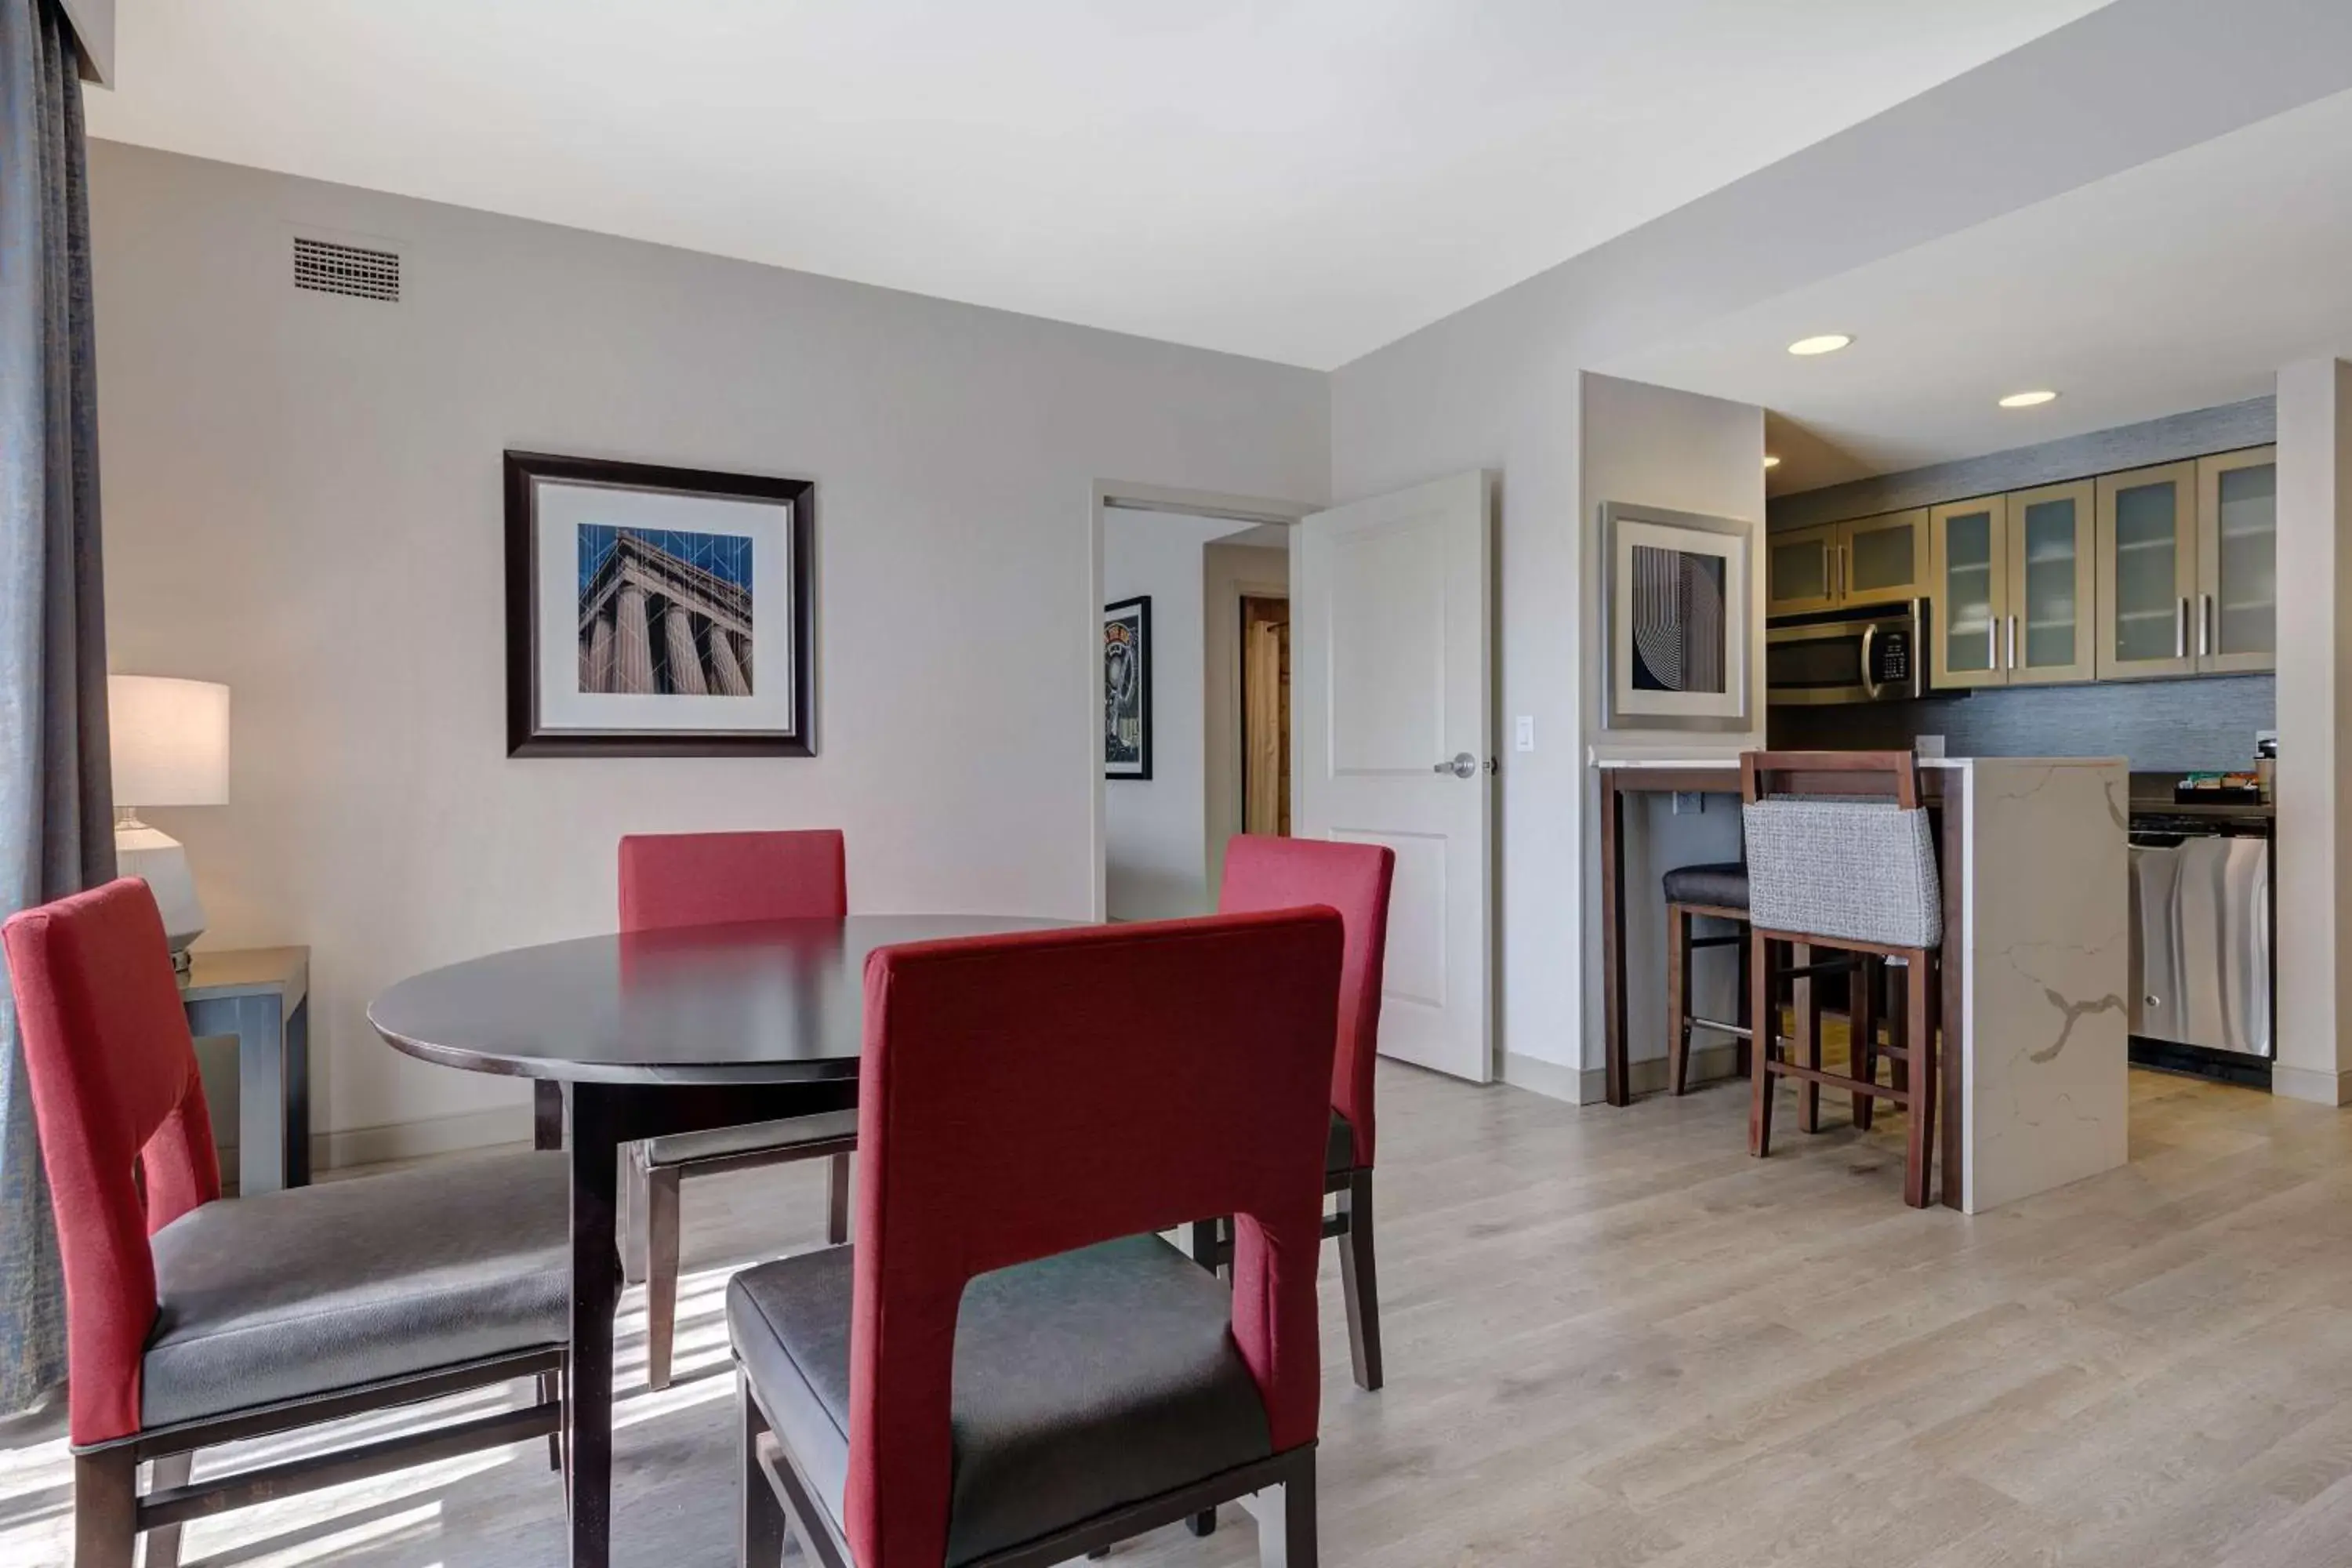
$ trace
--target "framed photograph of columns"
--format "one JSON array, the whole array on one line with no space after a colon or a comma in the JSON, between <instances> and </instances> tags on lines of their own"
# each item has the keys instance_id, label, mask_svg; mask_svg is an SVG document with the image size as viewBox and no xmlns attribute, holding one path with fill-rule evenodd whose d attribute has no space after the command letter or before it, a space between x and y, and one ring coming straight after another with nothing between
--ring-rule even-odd
<instances>
[{"instance_id":1,"label":"framed photograph of columns","mask_svg":"<svg viewBox=\"0 0 2352 1568\"><path fill-rule=\"evenodd\" d=\"M1754 610L1749 543L1752 523L1612 501L1601 508L1606 579L1603 623L1605 729L1744 731L1751 727L1750 617Z\"/></svg>"},{"instance_id":2,"label":"framed photograph of columns","mask_svg":"<svg viewBox=\"0 0 2352 1568\"><path fill-rule=\"evenodd\" d=\"M509 451L505 453L509 755L814 755L813 481Z\"/></svg>"}]
</instances>

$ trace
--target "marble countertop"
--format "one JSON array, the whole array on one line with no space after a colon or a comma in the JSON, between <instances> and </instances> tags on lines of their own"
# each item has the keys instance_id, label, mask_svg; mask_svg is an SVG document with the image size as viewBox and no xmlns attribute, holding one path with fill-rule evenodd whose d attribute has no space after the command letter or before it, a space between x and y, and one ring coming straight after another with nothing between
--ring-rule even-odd
<instances>
[{"instance_id":1,"label":"marble countertop","mask_svg":"<svg viewBox=\"0 0 2352 1568\"><path fill-rule=\"evenodd\" d=\"M1989 757L1948 756L1916 758L1921 768L1963 769L1984 763L2041 768L2060 767L2105 767L2128 764L2123 757ZM1738 755L1681 758L1648 755L1614 756L1602 754L1597 748L1588 748L1587 766L1598 768L1626 769L1719 769L1736 773L1741 765Z\"/></svg>"}]
</instances>

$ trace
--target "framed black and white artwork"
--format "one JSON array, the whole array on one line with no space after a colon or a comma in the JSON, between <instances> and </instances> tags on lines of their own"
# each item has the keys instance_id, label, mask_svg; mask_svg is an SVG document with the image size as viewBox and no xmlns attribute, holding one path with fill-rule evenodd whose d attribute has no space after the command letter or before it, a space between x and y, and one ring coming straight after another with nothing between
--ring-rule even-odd
<instances>
[{"instance_id":1,"label":"framed black and white artwork","mask_svg":"<svg viewBox=\"0 0 2352 1568\"><path fill-rule=\"evenodd\" d=\"M1108 779L1150 779L1152 775L1150 598L1143 595L1104 606L1104 658L1105 770Z\"/></svg>"},{"instance_id":2,"label":"framed black and white artwork","mask_svg":"<svg viewBox=\"0 0 2352 1568\"><path fill-rule=\"evenodd\" d=\"M1751 676L1748 648L1753 595L1748 542L1754 525L1738 521L1612 502L1601 508L1608 577L1604 625L1606 664L1604 727L1611 729L1669 729L1737 731L1750 729Z\"/></svg>"},{"instance_id":3,"label":"framed black and white artwork","mask_svg":"<svg viewBox=\"0 0 2352 1568\"><path fill-rule=\"evenodd\" d=\"M505 453L509 755L814 755L814 608L810 602L813 481L509 451Z\"/></svg>"}]
</instances>

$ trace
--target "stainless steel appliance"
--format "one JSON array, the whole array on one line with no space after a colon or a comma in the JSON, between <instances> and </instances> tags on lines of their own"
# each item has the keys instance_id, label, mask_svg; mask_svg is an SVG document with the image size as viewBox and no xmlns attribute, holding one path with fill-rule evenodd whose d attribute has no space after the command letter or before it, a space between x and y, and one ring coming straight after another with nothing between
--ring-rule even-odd
<instances>
[{"instance_id":1,"label":"stainless steel appliance","mask_svg":"<svg viewBox=\"0 0 2352 1568\"><path fill-rule=\"evenodd\" d=\"M2214 807L2197 813L2134 809L2130 830L2131 977L2128 1022L2138 1060L2140 1041L2189 1049L2193 1055L2186 1063L2155 1059L2150 1065L2187 1065L2189 1070L2222 1069L2219 1075L2264 1082L2273 1049L2272 837L2270 821L2259 809L2238 814ZM2231 1058L2260 1070L2233 1073Z\"/></svg>"},{"instance_id":2,"label":"stainless steel appliance","mask_svg":"<svg viewBox=\"0 0 2352 1568\"><path fill-rule=\"evenodd\" d=\"M1819 705L1888 701L1918 698L1926 693L1927 601L1916 601L1770 621L1766 633L1767 702L1778 705Z\"/></svg>"}]
</instances>

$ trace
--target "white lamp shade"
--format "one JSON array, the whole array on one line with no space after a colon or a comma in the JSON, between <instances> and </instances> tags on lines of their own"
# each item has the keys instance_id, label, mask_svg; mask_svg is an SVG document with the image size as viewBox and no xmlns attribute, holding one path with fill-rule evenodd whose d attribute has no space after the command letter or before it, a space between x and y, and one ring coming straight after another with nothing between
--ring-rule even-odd
<instances>
[{"instance_id":1,"label":"white lamp shade","mask_svg":"<svg viewBox=\"0 0 2352 1568\"><path fill-rule=\"evenodd\" d=\"M223 684L173 678L118 674L109 678L110 736L113 798L117 805L133 807L224 805L229 798L230 689Z\"/></svg>"}]
</instances>

